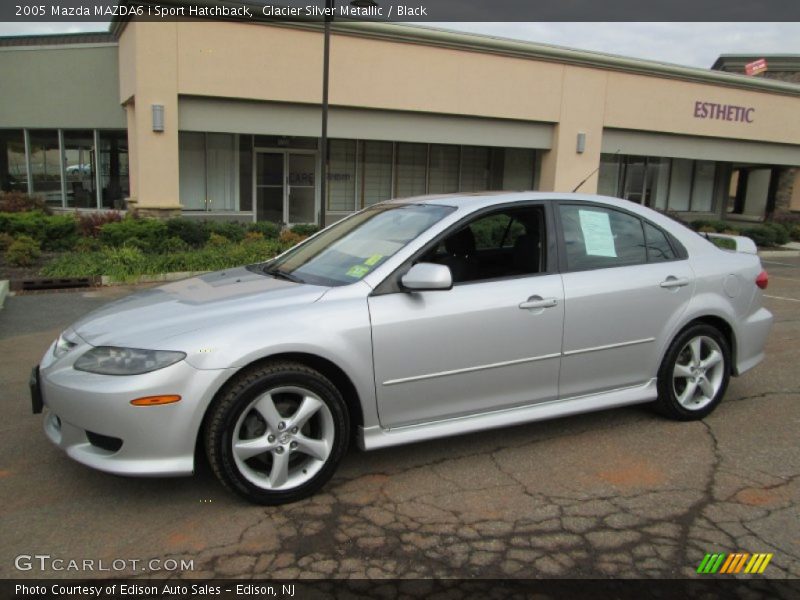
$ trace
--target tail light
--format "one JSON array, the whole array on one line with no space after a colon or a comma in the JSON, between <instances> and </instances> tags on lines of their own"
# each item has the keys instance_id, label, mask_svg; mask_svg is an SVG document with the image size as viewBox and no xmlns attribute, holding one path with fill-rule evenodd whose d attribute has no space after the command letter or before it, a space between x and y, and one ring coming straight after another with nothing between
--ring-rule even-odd
<instances>
[{"instance_id":1,"label":"tail light","mask_svg":"<svg viewBox=\"0 0 800 600\"><path fill-rule=\"evenodd\" d=\"M766 271L762 270L755 280L756 285L762 290L767 288L768 284L768 275Z\"/></svg>"}]
</instances>

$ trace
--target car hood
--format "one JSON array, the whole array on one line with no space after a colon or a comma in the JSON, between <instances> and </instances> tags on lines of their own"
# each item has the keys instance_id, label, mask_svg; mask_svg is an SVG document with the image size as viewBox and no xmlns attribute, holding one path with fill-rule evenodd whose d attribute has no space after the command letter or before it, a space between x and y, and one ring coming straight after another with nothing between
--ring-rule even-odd
<instances>
[{"instance_id":1,"label":"car hood","mask_svg":"<svg viewBox=\"0 0 800 600\"><path fill-rule=\"evenodd\" d=\"M174 282L120 299L92 312L74 324L72 328L83 340L95 346L108 345L144 348L169 349L169 338L211 325L240 318L270 318L271 312L288 305L311 303L319 299L329 288L281 280L242 267L213 273Z\"/></svg>"}]
</instances>

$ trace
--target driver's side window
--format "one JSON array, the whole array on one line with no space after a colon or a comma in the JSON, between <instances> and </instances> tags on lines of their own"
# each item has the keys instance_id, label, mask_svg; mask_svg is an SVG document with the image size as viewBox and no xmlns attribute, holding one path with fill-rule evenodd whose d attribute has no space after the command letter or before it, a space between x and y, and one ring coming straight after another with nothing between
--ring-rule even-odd
<instances>
[{"instance_id":1,"label":"driver's side window","mask_svg":"<svg viewBox=\"0 0 800 600\"><path fill-rule=\"evenodd\" d=\"M543 272L545 263L544 248L546 248L543 206L532 206L512 209L503 209L482 215L446 236L436 247L423 257L419 262L432 262L448 266L452 273L454 284L503 278Z\"/></svg>"}]
</instances>

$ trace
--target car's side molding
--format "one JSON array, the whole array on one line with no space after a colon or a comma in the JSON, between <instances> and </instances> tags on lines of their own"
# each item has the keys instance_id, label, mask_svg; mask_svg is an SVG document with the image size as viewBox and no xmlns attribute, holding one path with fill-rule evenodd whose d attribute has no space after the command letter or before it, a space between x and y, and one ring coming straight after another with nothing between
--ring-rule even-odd
<instances>
[{"instance_id":1,"label":"car's side molding","mask_svg":"<svg viewBox=\"0 0 800 600\"><path fill-rule=\"evenodd\" d=\"M364 450L369 450L486 430L561 417L579 413L601 410L651 401L657 398L656 378L654 378L643 384L590 395L562 399L503 410L458 417L444 420L386 429L379 426L361 427L358 438L359 446Z\"/></svg>"}]
</instances>

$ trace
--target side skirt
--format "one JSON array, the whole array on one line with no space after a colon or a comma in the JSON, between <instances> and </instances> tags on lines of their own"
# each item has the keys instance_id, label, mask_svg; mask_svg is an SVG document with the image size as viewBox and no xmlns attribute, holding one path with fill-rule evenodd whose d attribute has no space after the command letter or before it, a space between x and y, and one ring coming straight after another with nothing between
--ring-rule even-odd
<instances>
[{"instance_id":1,"label":"side skirt","mask_svg":"<svg viewBox=\"0 0 800 600\"><path fill-rule=\"evenodd\" d=\"M516 425L566 416L652 401L657 398L657 389L656 378L642 385L618 389L591 395L555 400L527 406L436 421L387 429L379 426L360 428L358 442L361 450L370 450L458 435L484 430Z\"/></svg>"}]
</instances>

